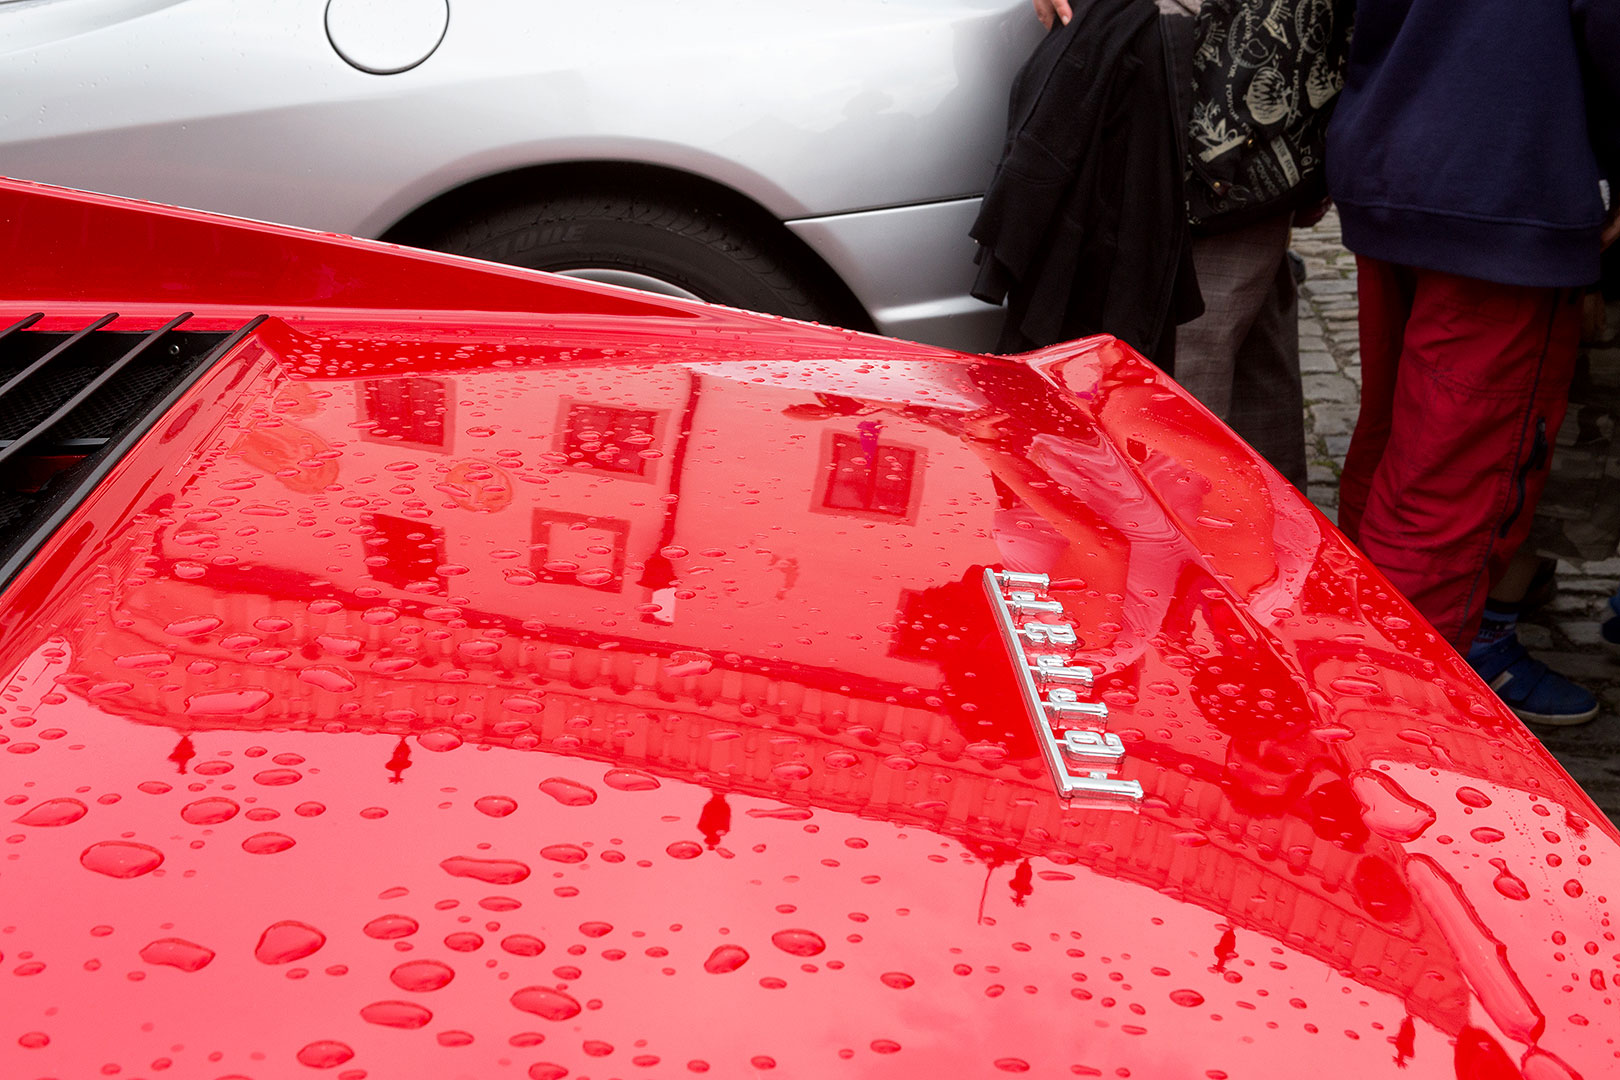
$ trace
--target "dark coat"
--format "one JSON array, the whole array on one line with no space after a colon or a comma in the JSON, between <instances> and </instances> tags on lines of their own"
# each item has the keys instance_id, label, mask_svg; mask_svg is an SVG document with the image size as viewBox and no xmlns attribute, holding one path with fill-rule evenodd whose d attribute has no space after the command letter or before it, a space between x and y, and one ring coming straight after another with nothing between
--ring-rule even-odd
<instances>
[{"instance_id":1,"label":"dark coat","mask_svg":"<svg viewBox=\"0 0 1620 1080\"><path fill-rule=\"evenodd\" d=\"M1172 21L1161 18L1153 0L1082 0L1067 26L1055 25L1017 77L1011 94L1008 141L971 233L981 246L975 295L994 304L1007 299L1008 318L1000 350L1018 351L1099 333L1112 333L1164 367L1171 363L1175 325L1201 313L1184 194L1186 93L1191 81L1165 28Z\"/></svg>"}]
</instances>

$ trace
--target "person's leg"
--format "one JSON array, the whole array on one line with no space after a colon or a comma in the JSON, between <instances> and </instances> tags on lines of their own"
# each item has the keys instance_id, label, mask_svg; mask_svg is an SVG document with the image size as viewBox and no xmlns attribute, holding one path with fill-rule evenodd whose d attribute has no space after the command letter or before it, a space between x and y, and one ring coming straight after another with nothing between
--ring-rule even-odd
<instances>
[{"instance_id":1,"label":"person's leg","mask_svg":"<svg viewBox=\"0 0 1620 1080\"><path fill-rule=\"evenodd\" d=\"M1362 374L1359 414L1340 477L1339 528L1358 544L1361 520L1374 477L1388 444L1402 348L1413 299L1412 272L1395 264L1357 256L1358 319Z\"/></svg>"},{"instance_id":2,"label":"person's leg","mask_svg":"<svg viewBox=\"0 0 1620 1080\"><path fill-rule=\"evenodd\" d=\"M1237 352L1234 366L1229 425L1303 493L1306 489L1307 479L1303 393L1299 360L1298 293L1291 264L1287 258L1280 259L1271 286Z\"/></svg>"},{"instance_id":3,"label":"person's leg","mask_svg":"<svg viewBox=\"0 0 1620 1080\"><path fill-rule=\"evenodd\" d=\"M1230 420L1234 367L1238 351L1270 293L1278 266L1284 263L1291 215L1284 215L1232 231L1193 238L1194 265L1205 306L1203 315L1177 328L1174 379L1223 421Z\"/></svg>"},{"instance_id":4,"label":"person's leg","mask_svg":"<svg viewBox=\"0 0 1620 1080\"><path fill-rule=\"evenodd\" d=\"M1563 415L1576 351L1579 310L1565 291L1507 286L1417 269L1413 304L1399 360L1387 444L1372 477L1359 527L1359 542L1369 556L1454 646L1465 651L1473 641L1486 595L1526 536L1546 476L1552 441Z\"/></svg>"},{"instance_id":5,"label":"person's leg","mask_svg":"<svg viewBox=\"0 0 1620 1080\"><path fill-rule=\"evenodd\" d=\"M1506 573L1487 594L1479 628L1467 652L1468 658L1483 657L1490 651L1504 649L1508 640L1517 638L1517 625L1522 609L1521 602L1540 562L1533 551L1521 548L1513 557Z\"/></svg>"}]
</instances>

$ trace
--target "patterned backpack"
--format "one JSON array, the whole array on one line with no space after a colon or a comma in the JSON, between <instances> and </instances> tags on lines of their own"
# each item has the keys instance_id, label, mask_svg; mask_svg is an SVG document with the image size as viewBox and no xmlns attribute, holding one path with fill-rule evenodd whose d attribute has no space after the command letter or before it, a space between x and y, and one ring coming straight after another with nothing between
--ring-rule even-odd
<instances>
[{"instance_id":1,"label":"patterned backpack","mask_svg":"<svg viewBox=\"0 0 1620 1080\"><path fill-rule=\"evenodd\" d=\"M1194 224L1219 229L1234 227L1289 209L1310 206L1325 197L1323 154L1326 124L1344 77L1354 0L1204 0L1197 18L1193 105L1189 128L1188 185L1189 218Z\"/></svg>"}]
</instances>

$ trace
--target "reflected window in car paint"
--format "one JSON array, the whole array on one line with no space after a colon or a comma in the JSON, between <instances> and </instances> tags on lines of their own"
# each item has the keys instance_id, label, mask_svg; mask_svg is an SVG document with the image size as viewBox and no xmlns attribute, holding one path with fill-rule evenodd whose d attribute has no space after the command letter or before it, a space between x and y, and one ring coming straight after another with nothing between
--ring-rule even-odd
<instances>
[{"instance_id":1,"label":"reflected window in car paint","mask_svg":"<svg viewBox=\"0 0 1620 1080\"><path fill-rule=\"evenodd\" d=\"M533 570L539 580L546 583L577 585L612 593L622 592L630 522L622 519L536 508L534 512L531 549Z\"/></svg>"},{"instance_id":2,"label":"reflected window in car paint","mask_svg":"<svg viewBox=\"0 0 1620 1080\"><path fill-rule=\"evenodd\" d=\"M641 453L652 444L662 415L662 411L631 409L585 402L569 402L564 411L559 449L573 462L585 464L594 469L637 477L647 476L650 459Z\"/></svg>"},{"instance_id":3,"label":"reflected window in car paint","mask_svg":"<svg viewBox=\"0 0 1620 1080\"><path fill-rule=\"evenodd\" d=\"M363 419L371 423L371 428L363 431L363 437L373 441L401 442L427 449L446 450L446 429L452 419L449 380L435 378L408 377L404 378L366 380L363 384Z\"/></svg>"},{"instance_id":4,"label":"reflected window in car paint","mask_svg":"<svg viewBox=\"0 0 1620 1080\"><path fill-rule=\"evenodd\" d=\"M364 542L368 575L380 583L413 592L424 592L423 585L433 585L432 592L445 592L445 581L434 572L445 560L445 532L442 528L419 521L382 513L367 513L362 520L367 533Z\"/></svg>"},{"instance_id":5,"label":"reflected window in car paint","mask_svg":"<svg viewBox=\"0 0 1620 1080\"><path fill-rule=\"evenodd\" d=\"M826 436L818 510L825 512L848 512L902 519L912 518L921 499L921 468L925 455L919 448L880 441L882 421L864 420L858 424L856 436L834 431Z\"/></svg>"}]
</instances>

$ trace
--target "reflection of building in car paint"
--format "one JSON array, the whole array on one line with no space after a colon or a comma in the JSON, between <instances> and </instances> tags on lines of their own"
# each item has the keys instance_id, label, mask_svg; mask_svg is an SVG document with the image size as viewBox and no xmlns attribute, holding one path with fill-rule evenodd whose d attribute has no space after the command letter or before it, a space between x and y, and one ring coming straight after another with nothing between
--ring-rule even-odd
<instances>
[{"instance_id":1,"label":"reflection of building in car paint","mask_svg":"<svg viewBox=\"0 0 1620 1080\"><path fill-rule=\"evenodd\" d=\"M1469 1029L1469 996L1450 955L1477 945L1415 916L1396 852L1365 822L1377 797L1426 825L1434 813L1388 783L1356 746L1292 722L1227 724L1221 663L1197 660L1151 672L1104 671L1098 689L1114 694L1147 795L1140 813L1066 808L1056 796L1030 730L981 720L986 703L1017 695L990 620L944 622L938 613L972 608L980 574L941 574L942 533L911 523L921 503L934 523L961 511L954 549L976 536L985 563L996 559L988 523L999 498L977 448L934 418L801 413L781 423L815 424L804 436L763 447L746 435L760 419L792 408L804 395L670 368L629 372L558 371L456 381L470 398L457 431L439 423L449 396L374 380L319 382L321 406L298 417L309 442L340 449L341 474L314 495L302 469L274 469L250 447L207 464L152 531L151 571L174 579L164 591L119 590L119 620L73 648L75 686L129 673L94 669L109 658L171 648L165 673L207 669L206 679L141 680L97 707L180 733L172 760L182 773L210 732L270 729L378 734L377 765L399 781L413 764L411 739L447 730L476 745L556 751L701 785L713 792L698 825L711 848L725 832L727 794L908 823L957 840L991 869L1010 865L1016 903L1044 888L1027 861L1081 866L1219 912L1231 928L1213 953L1219 969L1233 962L1232 928L1308 953L1374 991L1402 993L1409 1014L1450 1034ZM254 521L253 558L233 572L257 594L216 593L205 574L179 573L225 516ZM1143 680L1178 678L1212 734L1194 743L1129 719ZM447 487L452 461L472 452L504 463L518 513L480 513ZM1209 597L1153 606L1160 619L1208 625L1246 665L1237 617ZM189 684L259 687L272 704L246 715L185 708ZM1492 776L1490 744L1453 741L1446 767L1456 776ZM1099 637L1095 597L1069 587L1085 637ZM219 631L175 638L168 627L212 611ZM860 571L878 557L900 590L877 593ZM577 403L557 414L531 407L544 388ZM1212 860L1211 848L1267 852L1259 862ZM357 442L345 421L358 397L370 425ZM1038 494L1055 482L1026 472L1015 482ZM1431 761L1416 743L1406 755L1418 776ZM1424 887L1443 897L1445 871L1433 870ZM470 709L454 693L470 685L484 690ZM1058 476L1082 459L1068 452L1053 457ZM394 422L388 408L411 412L410 426ZM636 618L657 603L658 622Z\"/></svg>"}]
</instances>

